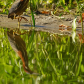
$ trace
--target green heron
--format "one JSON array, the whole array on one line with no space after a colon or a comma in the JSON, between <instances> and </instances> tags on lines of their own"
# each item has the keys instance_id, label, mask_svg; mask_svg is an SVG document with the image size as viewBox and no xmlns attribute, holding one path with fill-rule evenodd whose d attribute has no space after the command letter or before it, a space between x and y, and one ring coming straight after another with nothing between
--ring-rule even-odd
<instances>
[{"instance_id":1,"label":"green heron","mask_svg":"<svg viewBox=\"0 0 84 84\"><path fill-rule=\"evenodd\" d=\"M14 30L9 30L11 31L7 31L8 39L10 43L10 44L13 49L18 55L21 59L23 63L23 67L25 72L29 74L36 74L32 72L28 66L28 58L26 50L26 44L25 43L20 36L20 35L15 34L13 31Z\"/></svg>"},{"instance_id":2,"label":"green heron","mask_svg":"<svg viewBox=\"0 0 84 84\"><path fill-rule=\"evenodd\" d=\"M26 9L28 5L29 0L16 0L13 4L9 11L8 18L14 19L18 19L18 24L19 28L20 27L20 23L21 19L20 21L19 18L23 19L22 18L26 20L27 22L27 19L23 17L21 17L20 16ZM17 17L18 15L19 17Z\"/></svg>"}]
</instances>

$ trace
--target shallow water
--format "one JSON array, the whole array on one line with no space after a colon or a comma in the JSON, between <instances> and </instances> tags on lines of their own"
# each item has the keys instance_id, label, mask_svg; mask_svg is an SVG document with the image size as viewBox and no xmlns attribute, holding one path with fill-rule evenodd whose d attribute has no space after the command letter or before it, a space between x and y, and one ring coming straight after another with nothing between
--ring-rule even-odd
<instances>
[{"instance_id":1,"label":"shallow water","mask_svg":"<svg viewBox=\"0 0 84 84\"><path fill-rule=\"evenodd\" d=\"M23 49L25 51L21 53L27 52L26 59L27 59L28 56L28 65L30 69L32 70L33 72L35 72L35 73L39 73L39 75L31 75L31 74L27 74L23 68L23 61L21 60L20 56L19 57L17 51L20 51L16 48L17 43L15 44L16 41L15 40L11 41L13 43L14 42L14 45L12 44L10 45L10 40L8 39L8 36L7 36L7 31L10 31L10 29L3 29L3 28L0 28L0 45L2 46L0 48L1 53L0 53L0 67L2 68L0 69L0 81L2 84L18 84L19 82L20 84L27 84L30 83L30 84L55 84L58 83L71 83L77 84L77 83L83 83L84 82L84 62L83 61L84 59L84 44L83 43L80 43L80 40L79 37L76 37L76 41L74 42L72 41L72 37L69 36L67 35L58 35L58 34L53 34L48 32L41 32L42 31L38 32L33 30L32 31L29 31L29 30L21 30L21 31L19 31L19 33L17 31L13 30L14 31L13 37L15 34L18 35L22 40L20 40L20 42L18 43L18 45L21 44L20 49ZM13 45L13 46L15 45L14 49L13 50L11 45ZM25 49L22 47L23 46L25 47ZM25 56L25 54L21 54ZM24 61L25 64L27 60L26 61ZM17 49L17 50L14 50L14 49ZM20 33L22 34L20 35ZM23 40L24 42L22 42Z\"/></svg>"}]
</instances>

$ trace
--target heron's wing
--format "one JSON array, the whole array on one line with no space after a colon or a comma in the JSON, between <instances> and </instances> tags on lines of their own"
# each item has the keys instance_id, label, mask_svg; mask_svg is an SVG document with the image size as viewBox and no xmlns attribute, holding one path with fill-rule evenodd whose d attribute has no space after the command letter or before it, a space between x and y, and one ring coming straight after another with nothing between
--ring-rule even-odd
<instances>
[{"instance_id":1,"label":"heron's wing","mask_svg":"<svg viewBox=\"0 0 84 84\"><path fill-rule=\"evenodd\" d=\"M20 7L22 2L20 0L16 0L13 4L9 11L9 15L11 13L13 13Z\"/></svg>"}]
</instances>

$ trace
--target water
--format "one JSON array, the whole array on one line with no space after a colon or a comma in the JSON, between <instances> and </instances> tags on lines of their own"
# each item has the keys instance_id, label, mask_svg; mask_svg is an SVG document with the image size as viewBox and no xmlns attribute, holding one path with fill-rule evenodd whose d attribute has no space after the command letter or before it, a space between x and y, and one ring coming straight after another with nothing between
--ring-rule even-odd
<instances>
[{"instance_id":1,"label":"water","mask_svg":"<svg viewBox=\"0 0 84 84\"><path fill-rule=\"evenodd\" d=\"M79 37L76 37L76 42L73 42L71 37L67 35L60 35L54 34L47 32L39 32L32 30L33 31L23 30L20 31L21 35L18 34L20 33L16 33L18 31L13 30L16 34L17 35L19 35L22 40L21 43L24 43L22 44L25 48L25 50L22 46L22 48L26 54L27 51L27 55L24 54L24 56L28 56L28 65L31 70L35 73L39 73L39 75L27 74L24 69L23 66L23 62L17 52L19 50L13 50L10 44L10 42L7 35L7 31L11 31L8 29L6 29L0 28L0 53L1 51L0 56L0 83L3 84L29 84L57 84L55 83L59 84L62 83L66 84L66 83L70 84L75 83L73 84L82 83L84 82L84 61L83 63L84 57L84 44L82 43L80 43ZM15 46L14 48L16 49ZM23 41L25 42L22 42Z\"/></svg>"}]
</instances>

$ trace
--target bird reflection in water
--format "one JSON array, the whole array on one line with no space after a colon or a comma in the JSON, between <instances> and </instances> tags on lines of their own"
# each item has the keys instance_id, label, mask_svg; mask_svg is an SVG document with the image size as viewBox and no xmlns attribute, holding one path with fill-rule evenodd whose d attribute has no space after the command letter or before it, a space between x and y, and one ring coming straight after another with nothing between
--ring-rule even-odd
<instances>
[{"instance_id":1,"label":"bird reflection in water","mask_svg":"<svg viewBox=\"0 0 84 84\"><path fill-rule=\"evenodd\" d=\"M25 72L29 74L36 74L38 73L33 73L33 70L32 72L28 66L28 58L26 49L26 45L22 38L19 36L21 35L19 35L12 30L8 31L7 32L8 39L12 48L18 55L21 59L23 63L23 67Z\"/></svg>"}]
</instances>

